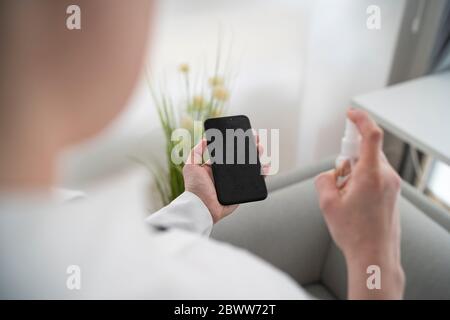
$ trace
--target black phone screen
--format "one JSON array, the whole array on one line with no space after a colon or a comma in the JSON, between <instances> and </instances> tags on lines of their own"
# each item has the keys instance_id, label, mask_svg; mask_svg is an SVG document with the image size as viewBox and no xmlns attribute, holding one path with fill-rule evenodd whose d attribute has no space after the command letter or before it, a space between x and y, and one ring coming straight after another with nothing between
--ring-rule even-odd
<instances>
[{"instance_id":1,"label":"black phone screen","mask_svg":"<svg viewBox=\"0 0 450 320\"><path fill-rule=\"evenodd\" d=\"M208 119L204 123L205 132L217 196L220 203L226 205L262 200L267 197L267 191L258 154L255 140L248 117L242 115Z\"/></svg>"}]
</instances>

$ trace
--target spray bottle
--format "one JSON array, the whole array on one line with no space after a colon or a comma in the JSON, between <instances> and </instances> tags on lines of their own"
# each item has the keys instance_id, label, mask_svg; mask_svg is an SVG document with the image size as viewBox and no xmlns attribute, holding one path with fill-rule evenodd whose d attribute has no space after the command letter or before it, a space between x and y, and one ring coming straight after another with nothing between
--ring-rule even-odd
<instances>
[{"instance_id":1,"label":"spray bottle","mask_svg":"<svg viewBox=\"0 0 450 320\"><path fill-rule=\"evenodd\" d=\"M342 188L347 181L351 172L359 157L360 145L361 141L361 137L357 127L350 119L346 119L345 131L341 143L341 148L340 153L335 162L336 172L336 178L337 176L336 184L338 188Z\"/></svg>"}]
</instances>

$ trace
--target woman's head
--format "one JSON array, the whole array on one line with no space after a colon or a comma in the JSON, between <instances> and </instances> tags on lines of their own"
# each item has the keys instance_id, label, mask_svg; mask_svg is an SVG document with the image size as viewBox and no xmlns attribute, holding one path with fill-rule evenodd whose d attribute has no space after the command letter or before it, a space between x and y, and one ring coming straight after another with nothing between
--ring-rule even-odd
<instances>
[{"instance_id":1,"label":"woman's head","mask_svg":"<svg viewBox=\"0 0 450 320\"><path fill-rule=\"evenodd\" d=\"M152 0L70 0L44 0L28 1L4 0L1 3L0 18L2 22L0 56L0 117L2 126L18 127L18 121L33 121L33 125L42 132L52 132L62 146L80 141L98 132L112 120L122 109L133 88L141 69L148 36L149 24L152 8ZM68 6L76 4L80 9L81 29L68 30L65 22L70 16L66 11Z\"/></svg>"}]
</instances>

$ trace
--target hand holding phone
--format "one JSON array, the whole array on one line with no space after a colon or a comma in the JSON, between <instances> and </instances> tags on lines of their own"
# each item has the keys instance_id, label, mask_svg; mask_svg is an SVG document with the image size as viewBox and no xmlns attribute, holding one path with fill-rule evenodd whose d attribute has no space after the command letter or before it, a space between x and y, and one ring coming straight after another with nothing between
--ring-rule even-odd
<instances>
[{"instance_id":1,"label":"hand holding phone","mask_svg":"<svg viewBox=\"0 0 450 320\"><path fill-rule=\"evenodd\" d=\"M213 178L212 169L209 164L199 164L194 161L187 161L183 168L183 173L185 188L185 190L190 192L199 197L208 209L212 217L214 223L227 216L233 212L239 205L223 205L218 201ZM191 151L188 159L192 159L196 157L202 159L204 151L205 153L207 144L206 139L202 139Z\"/></svg>"},{"instance_id":2,"label":"hand holding phone","mask_svg":"<svg viewBox=\"0 0 450 320\"><path fill-rule=\"evenodd\" d=\"M199 197L206 206L210 212L214 223L232 213L238 206L237 204L225 205L219 202L218 195L216 191L215 181L213 175L212 164L209 162L204 164L194 161L194 158L199 159L203 159L203 155L207 148L207 140L203 139L192 149L188 159L192 159L191 161L187 161L183 169L183 173L185 186L185 190L193 193ZM258 155L263 150L256 140ZM250 125L248 121L248 129ZM258 174L260 173L258 168ZM263 194L261 198L265 195Z\"/></svg>"}]
</instances>

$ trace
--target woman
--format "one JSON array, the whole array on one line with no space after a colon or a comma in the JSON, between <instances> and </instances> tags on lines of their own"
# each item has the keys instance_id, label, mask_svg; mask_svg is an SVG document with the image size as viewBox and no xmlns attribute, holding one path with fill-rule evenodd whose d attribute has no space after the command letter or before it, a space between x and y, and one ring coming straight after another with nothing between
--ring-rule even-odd
<instances>
[{"instance_id":1,"label":"woman","mask_svg":"<svg viewBox=\"0 0 450 320\"><path fill-rule=\"evenodd\" d=\"M56 179L55 162L63 149L93 136L108 124L121 111L129 97L141 69L153 10L152 1L143 0L73 1L10 1L0 2L1 33L0 132L0 291L1 298L200 298L259 299L266 298L303 299L308 297L304 290L285 274L248 253L206 238L214 224L236 209L218 204L209 166L187 164L184 169L185 193L167 207L150 217L147 224L140 220L143 209L130 199L121 202L120 195L108 193L71 204L57 204L50 195ZM342 191L336 189L334 173L330 171L319 176L316 181L321 207L332 237L343 252L347 262L349 277L349 298L402 298L404 278L400 262L399 215L395 208L398 197L400 180L381 152L382 132L364 112L350 110L347 115L358 127L362 135L361 156L350 179ZM378 265L382 272L381 289L371 290L366 286L366 270L369 265ZM74 3L81 8L81 29L68 29L66 25L66 8ZM194 148L193 154L201 154L205 148L203 142Z\"/></svg>"}]
</instances>

